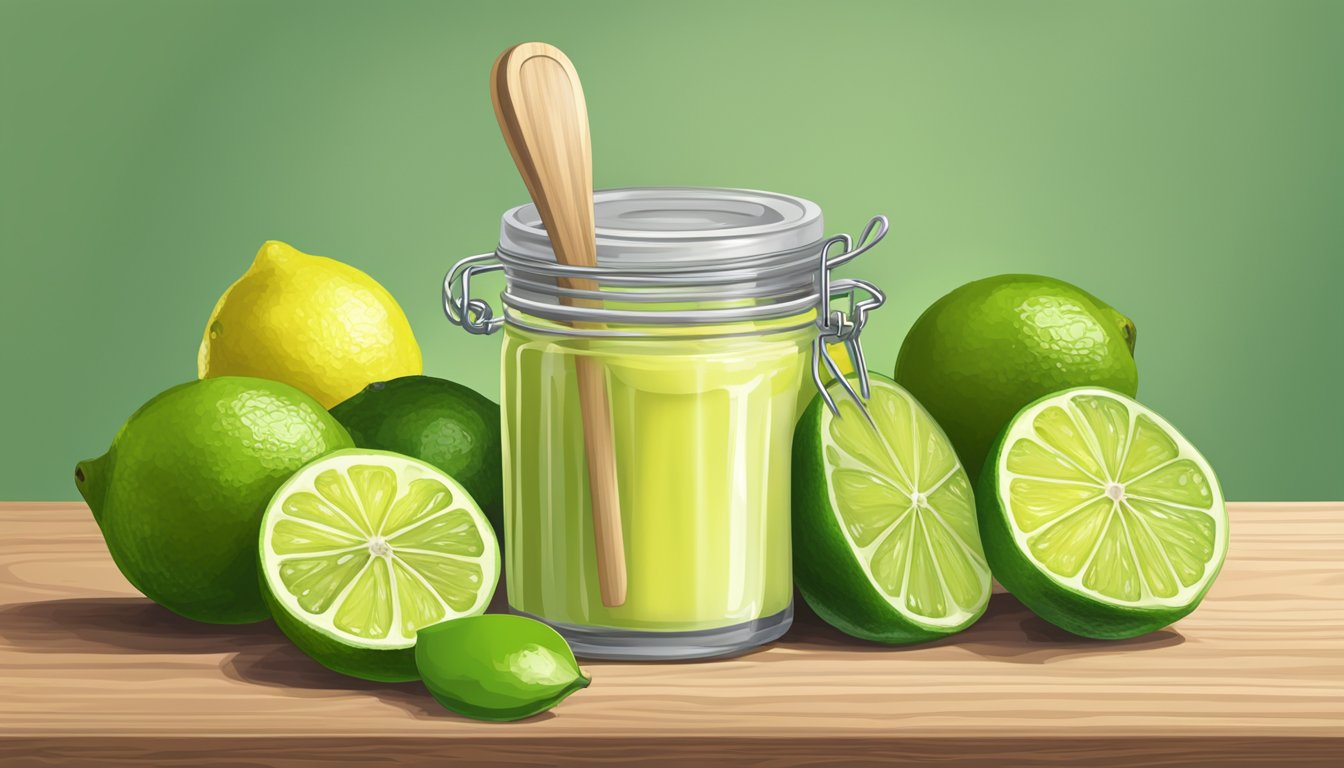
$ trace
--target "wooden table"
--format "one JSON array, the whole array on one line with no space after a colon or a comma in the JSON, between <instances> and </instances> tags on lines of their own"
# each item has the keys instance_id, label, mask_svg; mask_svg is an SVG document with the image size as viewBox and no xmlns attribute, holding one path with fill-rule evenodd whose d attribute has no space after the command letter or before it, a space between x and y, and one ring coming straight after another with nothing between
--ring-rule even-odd
<instances>
[{"instance_id":1,"label":"wooden table","mask_svg":"<svg viewBox=\"0 0 1344 768\"><path fill-rule=\"evenodd\" d=\"M1008 595L995 595L986 616L965 634L904 650L853 642L804 611L786 640L737 659L695 664L588 663L594 682L550 713L513 725L464 720L441 709L418 684L374 685L329 673L292 648L269 623L236 627L202 625L183 620L136 595L115 568L86 509L78 504L0 504L0 765L106 764L285 765L407 764L458 759L468 764L697 766L886 765L933 762L940 766L1034 764L1131 765L1152 762L1217 766L1339 764L1344 747L1344 503L1231 505L1232 545L1224 572L1199 611L1173 627L1130 641L1102 642L1074 638L1035 618Z\"/></svg>"}]
</instances>

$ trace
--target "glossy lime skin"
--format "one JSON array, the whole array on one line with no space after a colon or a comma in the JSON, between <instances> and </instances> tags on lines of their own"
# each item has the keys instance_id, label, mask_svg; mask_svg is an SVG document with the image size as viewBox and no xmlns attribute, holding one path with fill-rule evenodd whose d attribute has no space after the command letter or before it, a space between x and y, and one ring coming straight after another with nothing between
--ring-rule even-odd
<instances>
[{"instance_id":1,"label":"glossy lime skin","mask_svg":"<svg viewBox=\"0 0 1344 768\"><path fill-rule=\"evenodd\" d=\"M983 467L975 494L978 522L987 561L996 580L1037 616L1070 633L1088 638L1106 640L1131 638L1151 632L1174 623L1196 609L1216 579L1210 579L1204 589L1185 606L1143 609L1104 601L1059 586L1020 550L1013 536L997 467L1005 439L1015 419L1011 419L995 438ZM1023 411L1034 405L1043 397L1023 405Z\"/></svg>"},{"instance_id":2,"label":"glossy lime skin","mask_svg":"<svg viewBox=\"0 0 1344 768\"><path fill-rule=\"evenodd\" d=\"M549 710L575 691L587 687L591 679L582 673L568 644L554 629L533 619L512 615L489 614L446 621L418 631L414 658L424 684L439 703L450 710L474 719L494 721L516 721Z\"/></svg>"},{"instance_id":3,"label":"glossy lime skin","mask_svg":"<svg viewBox=\"0 0 1344 768\"><path fill-rule=\"evenodd\" d=\"M152 600L187 618L212 623L248 623L269 617L258 581L257 542L262 514L273 493L295 471L313 458L354 445L347 433L314 399L287 384L249 377L222 377L183 384L161 393L136 411L119 431L106 456L79 464L75 479L101 529L113 559L131 584Z\"/></svg>"},{"instance_id":4,"label":"glossy lime skin","mask_svg":"<svg viewBox=\"0 0 1344 768\"><path fill-rule=\"evenodd\" d=\"M349 432L356 445L362 448L392 451L420 459L449 474L463 486L486 515L499 538L503 536L502 517L503 496L500 409L496 403L464 386L448 380L426 376L407 376L384 382L376 382L331 409L331 413Z\"/></svg>"},{"instance_id":5,"label":"glossy lime skin","mask_svg":"<svg viewBox=\"0 0 1344 768\"><path fill-rule=\"evenodd\" d=\"M883 644L907 644L928 641L960 631L977 621L980 614L970 617L963 625L946 629L925 627L915 623L891 606L872 584L832 510L828 491L822 434L822 418L828 408L818 393L804 412L794 431L792 478L792 542L795 585L813 611L828 624L850 636ZM884 379L879 374L869 373L873 379Z\"/></svg>"},{"instance_id":6,"label":"glossy lime skin","mask_svg":"<svg viewBox=\"0 0 1344 768\"><path fill-rule=\"evenodd\" d=\"M1100 299L1064 281L1036 275L1007 274L967 283L939 299L916 320L903 342L893 377L927 408L949 437L974 483L996 435L1022 407L1052 392L1078 386L1102 386L1134 397L1139 378L1133 354L1136 332L1134 324Z\"/></svg>"}]
</instances>

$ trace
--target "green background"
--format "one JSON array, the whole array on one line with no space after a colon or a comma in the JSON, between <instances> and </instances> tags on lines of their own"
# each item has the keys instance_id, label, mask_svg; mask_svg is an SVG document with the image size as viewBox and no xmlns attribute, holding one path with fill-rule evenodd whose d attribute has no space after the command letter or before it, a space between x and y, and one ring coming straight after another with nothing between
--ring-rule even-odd
<instances>
[{"instance_id":1,"label":"green background","mask_svg":"<svg viewBox=\"0 0 1344 768\"><path fill-rule=\"evenodd\" d=\"M496 395L498 339L467 336L440 315L439 281L456 258L492 249L500 212L527 197L497 131L486 84L491 62L509 44L539 38L567 50L583 77L591 116L596 185L739 185L802 195L820 203L832 231L855 231L875 212L892 217L889 241L850 268L887 288L890 298L865 335L872 368L889 372L905 330L926 305L963 281L1012 270L1045 273L1078 283L1132 317L1139 327L1140 397L1180 427L1211 458L1231 499L1344 499L1340 284L1344 249L1344 4L1340 2L740 2L72 2L0 0L0 329L2 340L0 499L74 499L74 461L102 452L125 417L152 394L195 375L196 346L214 301L270 237L363 267L400 299L424 348L427 370Z\"/></svg>"}]
</instances>

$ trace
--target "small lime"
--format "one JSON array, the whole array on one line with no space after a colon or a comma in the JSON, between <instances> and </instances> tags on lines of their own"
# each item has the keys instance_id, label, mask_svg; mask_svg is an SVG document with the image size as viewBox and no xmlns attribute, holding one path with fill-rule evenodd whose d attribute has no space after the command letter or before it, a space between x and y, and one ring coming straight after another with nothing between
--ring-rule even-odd
<instances>
[{"instance_id":1,"label":"small lime","mask_svg":"<svg viewBox=\"0 0 1344 768\"><path fill-rule=\"evenodd\" d=\"M582 673L569 646L557 632L545 624L522 616L492 614L443 622L419 631L414 658L422 679L434 698L447 709L474 719L512 722L550 709L577 690L587 687L591 679Z\"/></svg>"}]
</instances>

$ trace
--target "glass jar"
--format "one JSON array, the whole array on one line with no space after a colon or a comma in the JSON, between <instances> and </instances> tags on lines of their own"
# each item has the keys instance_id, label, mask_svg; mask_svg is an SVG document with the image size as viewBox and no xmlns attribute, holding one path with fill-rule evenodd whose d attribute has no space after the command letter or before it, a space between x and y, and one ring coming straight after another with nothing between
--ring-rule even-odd
<instances>
[{"instance_id":1,"label":"glass jar","mask_svg":"<svg viewBox=\"0 0 1344 768\"><path fill-rule=\"evenodd\" d=\"M790 474L793 426L827 369L838 370L826 343L846 343L858 370L863 370L857 336L865 311L882 303L882 293L860 280L831 281L829 270L870 247L885 233L885 219L875 218L856 247L847 235L825 239L820 208L801 198L744 190L688 188L633 188L595 192L597 267L557 265L536 209L527 204L504 213L497 251L459 261L445 282L445 308L451 320L475 334L503 330L501 405L504 454L505 574L510 610L545 621L568 639L577 654L590 658L688 659L735 654L781 636L791 623ZM595 538L578 370L583 364L599 372L606 397L619 515L619 557L624 563L622 596L614 600L600 588L602 562ZM470 293L473 275L504 270L503 318ZM833 299L848 296L850 311L830 310Z\"/></svg>"}]
</instances>

